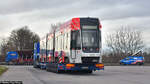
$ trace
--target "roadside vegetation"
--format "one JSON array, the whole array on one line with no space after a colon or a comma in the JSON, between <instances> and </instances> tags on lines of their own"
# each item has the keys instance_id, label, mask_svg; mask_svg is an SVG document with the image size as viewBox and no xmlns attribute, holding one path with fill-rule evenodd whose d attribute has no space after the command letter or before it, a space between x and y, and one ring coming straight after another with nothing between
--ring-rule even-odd
<instances>
[{"instance_id":1,"label":"roadside vegetation","mask_svg":"<svg viewBox=\"0 0 150 84\"><path fill-rule=\"evenodd\" d=\"M119 65L119 61L124 58L130 56L131 56L140 50L141 51L143 52L141 54L139 54L145 58L145 63L148 63L149 66L150 62L150 48L146 46L145 45L142 34L142 31L137 31L136 28L131 27L127 26L122 26L115 31L107 35L105 41L106 39L106 42L107 50L103 51L103 63L107 65Z\"/></svg>"},{"instance_id":2,"label":"roadside vegetation","mask_svg":"<svg viewBox=\"0 0 150 84\"><path fill-rule=\"evenodd\" d=\"M5 61L5 57L7 53L7 52L12 51L18 51L29 50L33 50L34 44L35 42L39 42L40 38L38 35L38 34L35 33L30 30L31 29L27 27L29 26L25 26L17 29L12 30L9 37L2 39L2 42L0 44L0 55L1 53L0 58L1 58L0 60L1 62Z\"/></svg>"},{"instance_id":3,"label":"roadside vegetation","mask_svg":"<svg viewBox=\"0 0 150 84\"><path fill-rule=\"evenodd\" d=\"M8 68L4 66L0 66L0 77L6 70L7 72Z\"/></svg>"}]
</instances>

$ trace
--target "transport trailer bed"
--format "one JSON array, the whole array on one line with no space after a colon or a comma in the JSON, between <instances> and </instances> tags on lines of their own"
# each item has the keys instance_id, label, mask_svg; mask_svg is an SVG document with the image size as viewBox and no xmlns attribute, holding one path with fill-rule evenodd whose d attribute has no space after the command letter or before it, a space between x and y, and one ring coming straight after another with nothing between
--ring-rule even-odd
<instances>
[{"instance_id":1,"label":"transport trailer bed","mask_svg":"<svg viewBox=\"0 0 150 84\"><path fill-rule=\"evenodd\" d=\"M93 63L87 64L88 63L84 64L80 64L82 63L76 64L67 64L53 63L47 63L46 66L46 70L49 71L57 72L66 71L85 71L83 70L88 71L93 71L100 70L104 70L104 65L102 64L91 64Z\"/></svg>"}]
</instances>

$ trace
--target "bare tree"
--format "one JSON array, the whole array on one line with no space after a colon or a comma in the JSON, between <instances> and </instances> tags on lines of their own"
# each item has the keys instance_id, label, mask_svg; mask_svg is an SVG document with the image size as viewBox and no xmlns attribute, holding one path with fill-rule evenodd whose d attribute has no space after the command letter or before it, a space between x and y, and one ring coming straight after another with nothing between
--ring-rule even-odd
<instances>
[{"instance_id":1,"label":"bare tree","mask_svg":"<svg viewBox=\"0 0 150 84\"><path fill-rule=\"evenodd\" d=\"M14 30L12 31L10 36L7 38L6 39L2 39L1 46L0 44L1 52L0 50L1 54L1 59L5 57L8 51L12 51L27 50L33 50L34 44L34 43L39 41L39 36L33 32L30 31L26 25L25 27L23 27L19 29ZM5 60L3 59L3 61Z\"/></svg>"},{"instance_id":2,"label":"bare tree","mask_svg":"<svg viewBox=\"0 0 150 84\"><path fill-rule=\"evenodd\" d=\"M59 22L55 24L51 24L51 27L50 32L53 32L57 30L57 29L63 24Z\"/></svg>"},{"instance_id":3,"label":"bare tree","mask_svg":"<svg viewBox=\"0 0 150 84\"><path fill-rule=\"evenodd\" d=\"M4 39L3 38L1 45L0 44L1 50L1 54L4 54L5 56L6 52L10 51L14 51L28 49L33 50L34 43L39 41L39 36L33 32L31 32L26 26L24 27L23 27L19 29L14 30L12 31L10 36L8 37L10 38Z\"/></svg>"},{"instance_id":4,"label":"bare tree","mask_svg":"<svg viewBox=\"0 0 150 84\"><path fill-rule=\"evenodd\" d=\"M3 53L8 51L8 40L4 38L3 37L1 44L0 49L1 47L1 55L5 55L7 53Z\"/></svg>"},{"instance_id":5,"label":"bare tree","mask_svg":"<svg viewBox=\"0 0 150 84\"><path fill-rule=\"evenodd\" d=\"M147 47L143 49L144 51L144 53L150 54L150 48L148 47Z\"/></svg>"},{"instance_id":6,"label":"bare tree","mask_svg":"<svg viewBox=\"0 0 150 84\"><path fill-rule=\"evenodd\" d=\"M39 41L39 36L36 34L30 31L26 25L25 27L19 28L21 29L14 30L12 31L10 37L9 36L9 41L8 41L11 45L12 48L15 48L15 50L20 50L29 49L33 49L34 43Z\"/></svg>"},{"instance_id":7,"label":"bare tree","mask_svg":"<svg viewBox=\"0 0 150 84\"><path fill-rule=\"evenodd\" d=\"M132 54L136 52L144 47L144 44L142 39L142 35L140 31L136 31L128 27L122 27L114 33L107 35L107 39L106 40L108 48L109 48L113 51L112 52L116 54L117 53L130 54L128 53Z\"/></svg>"}]
</instances>

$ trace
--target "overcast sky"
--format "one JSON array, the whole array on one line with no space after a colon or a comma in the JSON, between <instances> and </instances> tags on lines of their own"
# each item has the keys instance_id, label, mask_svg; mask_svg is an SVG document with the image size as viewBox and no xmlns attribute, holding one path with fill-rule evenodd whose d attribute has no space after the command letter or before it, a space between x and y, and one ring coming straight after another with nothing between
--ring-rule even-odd
<instances>
[{"instance_id":1,"label":"overcast sky","mask_svg":"<svg viewBox=\"0 0 150 84\"><path fill-rule=\"evenodd\" d=\"M0 3L0 38L7 37L9 36L10 32L14 29L19 28L23 26L29 26L30 29L40 35L41 37L45 35L50 29L50 24L53 24L59 22L64 22L74 17L98 17L101 21L103 28L102 27L103 33L103 40L105 36L105 35L117 29L121 26L129 26L137 30L142 31L144 41L147 45L150 44L150 16L150 0L2 0Z\"/></svg>"}]
</instances>

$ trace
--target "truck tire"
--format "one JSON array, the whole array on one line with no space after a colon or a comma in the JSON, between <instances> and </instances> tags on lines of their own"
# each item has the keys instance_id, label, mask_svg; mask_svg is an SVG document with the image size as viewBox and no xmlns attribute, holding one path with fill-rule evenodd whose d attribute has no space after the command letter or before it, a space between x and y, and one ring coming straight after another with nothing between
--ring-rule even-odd
<instances>
[{"instance_id":1,"label":"truck tire","mask_svg":"<svg viewBox=\"0 0 150 84\"><path fill-rule=\"evenodd\" d=\"M120 63L120 65L126 65L124 63Z\"/></svg>"},{"instance_id":2,"label":"truck tire","mask_svg":"<svg viewBox=\"0 0 150 84\"><path fill-rule=\"evenodd\" d=\"M139 62L135 63L138 65L142 65L143 64Z\"/></svg>"},{"instance_id":3,"label":"truck tire","mask_svg":"<svg viewBox=\"0 0 150 84\"><path fill-rule=\"evenodd\" d=\"M50 72L50 71L46 66L46 71Z\"/></svg>"}]
</instances>

